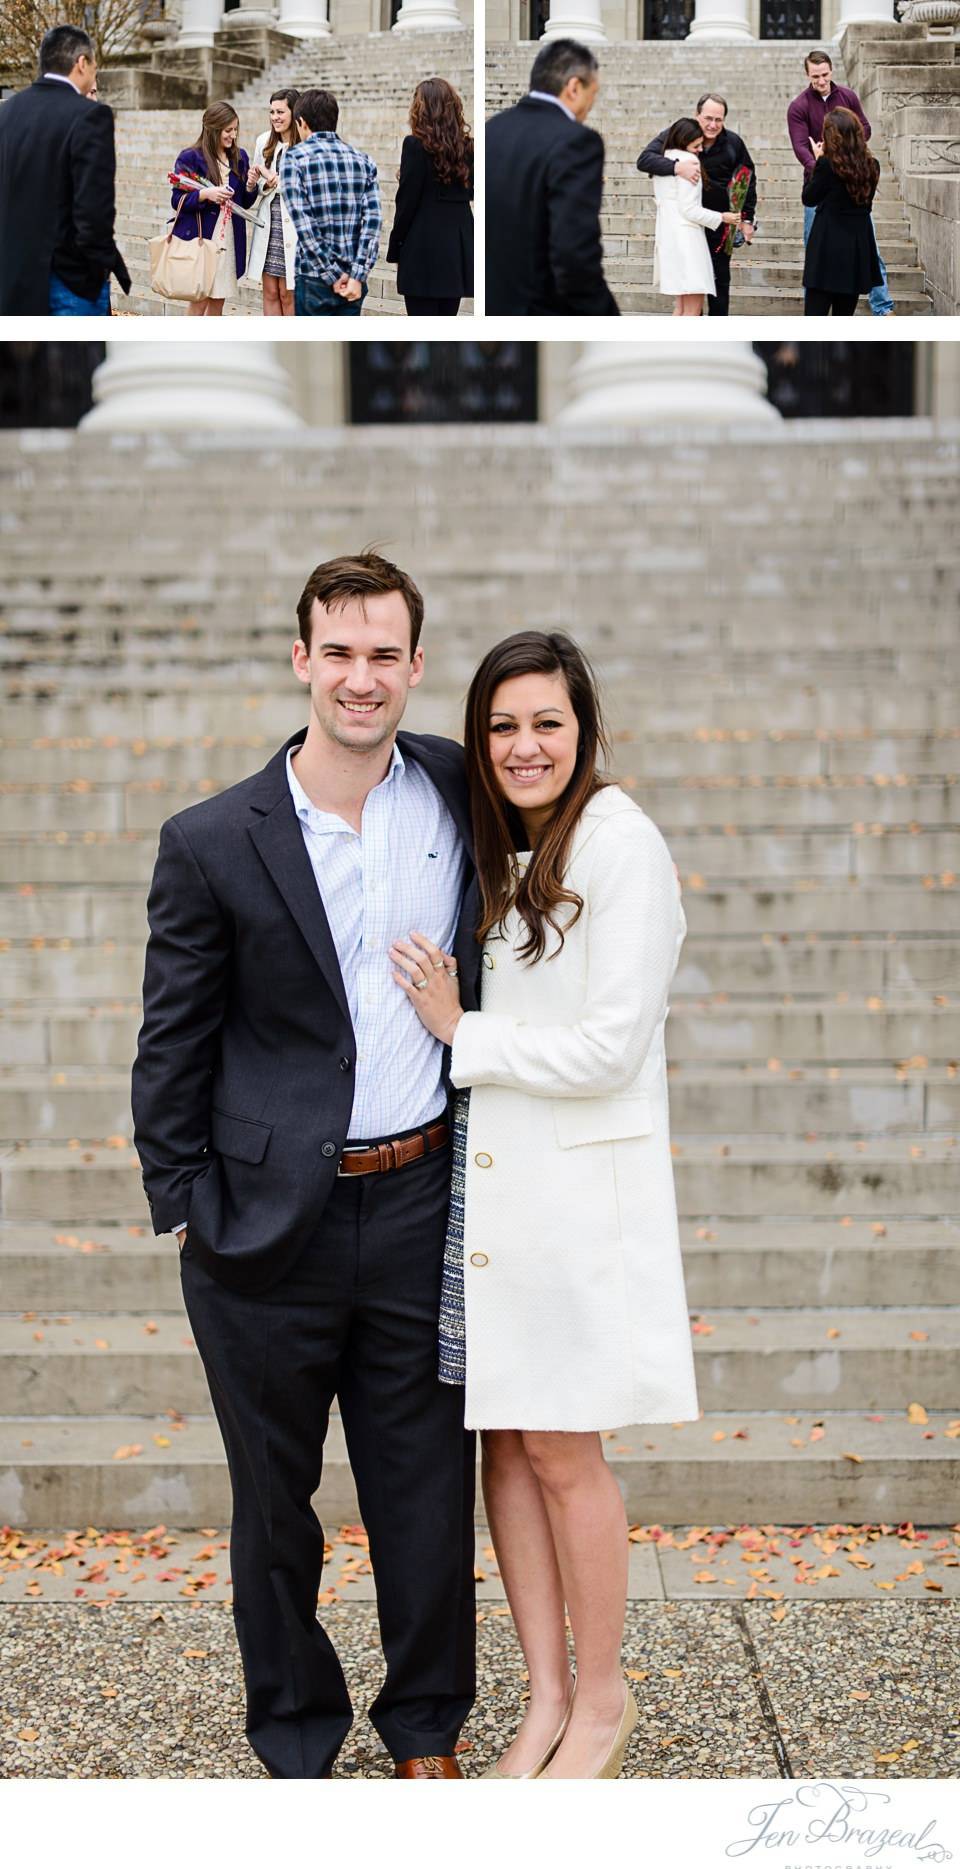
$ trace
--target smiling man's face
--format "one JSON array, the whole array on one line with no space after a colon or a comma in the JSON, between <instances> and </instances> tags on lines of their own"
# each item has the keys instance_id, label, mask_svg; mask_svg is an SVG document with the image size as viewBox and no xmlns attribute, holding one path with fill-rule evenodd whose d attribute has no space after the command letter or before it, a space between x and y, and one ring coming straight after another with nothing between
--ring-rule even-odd
<instances>
[{"instance_id":1,"label":"smiling man's face","mask_svg":"<svg viewBox=\"0 0 960 1869\"><path fill-rule=\"evenodd\" d=\"M294 645L293 662L298 679L310 688L312 712L326 738L349 751L370 752L392 739L405 710L409 690L423 679L423 651L419 647L411 658L411 620L402 592L396 591L353 599L329 611L315 599L312 608L310 650L300 640Z\"/></svg>"}]
</instances>

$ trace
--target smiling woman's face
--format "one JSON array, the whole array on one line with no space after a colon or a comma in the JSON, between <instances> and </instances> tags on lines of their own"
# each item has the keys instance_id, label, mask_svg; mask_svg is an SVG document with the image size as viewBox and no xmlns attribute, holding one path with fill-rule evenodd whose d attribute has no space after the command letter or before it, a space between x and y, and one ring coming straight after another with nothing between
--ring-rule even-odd
<instances>
[{"instance_id":1,"label":"smiling woman's face","mask_svg":"<svg viewBox=\"0 0 960 1869\"><path fill-rule=\"evenodd\" d=\"M504 680L493 693L489 726L489 748L495 779L503 795L520 811L528 831L536 832L546 823L574 774L578 744L578 724L562 674L531 673Z\"/></svg>"}]
</instances>

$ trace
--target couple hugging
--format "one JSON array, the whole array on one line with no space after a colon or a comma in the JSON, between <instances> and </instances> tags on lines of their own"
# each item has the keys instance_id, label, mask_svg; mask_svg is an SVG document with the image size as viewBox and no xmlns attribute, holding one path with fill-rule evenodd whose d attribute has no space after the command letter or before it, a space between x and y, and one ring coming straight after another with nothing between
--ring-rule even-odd
<instances>
[{"instance_id":1,"label":"couple hugging","mask_svg":"<svg viewBox=\"0 0 960 1869\"><path fill-rule=\"evenodd\" d=\"M600 769L607 747L591 670L568 636L529 630L500 641L481 660L468 694L464 743L398 731L409 693L424 677L422 596L408 574L368 551L319 565L299 599L292 669L309 696L309 722L255 776L165 822L149 899L143 1021L133 1079L135 1138L156 1233L178 1232L185 1303L225 1443L233 1491L231 1570L251 1746L274 1778L327 1778L353 1718L344 1673L316 1613L325 1539L313 1510L329 1413L337 1397L374 1572L386 1673L369 1714L401 1777L461 1777L454 1751L475 1690L474 1433L481 1430L486 1512L531 1683L525 1717L487 1777L616 1777L638 1712L620 1669L628 1551L623 1501L602 1453L600 1430L697 1416L670 1157L664 1026L685 923L676 873L660 831Z\"/></svg>"}]
</instances>

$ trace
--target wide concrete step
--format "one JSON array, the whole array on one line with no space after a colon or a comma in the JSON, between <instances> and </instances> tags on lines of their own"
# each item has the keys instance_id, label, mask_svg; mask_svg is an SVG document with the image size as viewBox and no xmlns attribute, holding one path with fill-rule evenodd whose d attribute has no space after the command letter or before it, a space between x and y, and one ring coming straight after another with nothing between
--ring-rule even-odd
<instances>
[{"instance_id":1,"label":"wide concrete step","mask_svg":"<svg viewBox=\"0 0 960 1869\"><path fill-rule=\"evenodd\" d=\"M749 830L742 832L676 830L670 842L679 869L715 878L771 880L784 877L892 879L960 871L960 833L951 829L883 827L882 835L875 835L864 825L862 832L824 827L781 831ZM84 882L91 877L104 884L149 882L156 853L155 832L42 832L0 836L0 863L8 883Z\"/></svg>"},{"instance_id":2,"label":"wide concrete step","mask_svg":"<svg viewBox=\"0 0 960 1869\"><path fill-rule=\"evenodd\" d=\"M782 288L737 286L731 291L730 310L732 316L801 317L805 314L802 294ZM647 291L626 287L614 291L621 315L664 315L665 297L651 289ZM925 317L931 314L932 304L927 295L913 292L901 295L896 304L896 314L901 317ZM864 296L859 302L855 317L872 317L867 300ZM618 283L611 279L611 290Z\"/></svg>"},{"instance_id":3,"label":"wide concrete step","mask_svg":"<svg viewBox=\"0 0 960 1869\"><path fill-rule=\"evenodd\" d=\"M690 1138L672 1143L678 1206L685 1214L740 1216L780 1213L785 1215L940 1216L960 1212L960 1144L956 1136L889 1135L861 1140L813 1135L804 1138L761 1136L718 1142L711 1138ZM138 1159L119 1133L102 1144L71 1147L35 1142L6 1150L0 1158L0 1199L5 1220L46 1220L52 1212L69 1212L79 1224L135 1219L142 1223L146 1211Z\"/></svg>"},{"instance_id":4,"label":"wide concrete step","mask_svg":"<svg viewBox=\"0 0 960 1869\"><path fill-rule=\"evenodd\" d=\"M916 735L901 731L800 731L707 729L645 734L638 740L628 726L613 733L617 771L624 775L643 776L643 802L652 797L649 788L694 789L705 809L710 809L708 781L715 781L717 801L731 788L765 787L771 780L786 798L795 786L804 791L812 783L866 787L863 813L872 823L885 815L879 797L889 785L901 791L921 782L954 787L960 767L960 728ZM68 790L99 785L170 788L176 796L181 784L199 797L204 787L226 786L252 774L275 751L275 743L261 732L240 736L131 738L115 734L87 738L44 735L0 740L0 784L34 783L41 769L47 784ZM461 704L457 696L447 702L455 719Z\"/></svg>"},{"instance_id":5,"label":"wide concrete step","mask_svg":"<svg viewBox=\"0 0 960 1869\"><path fill-rule=\"evenodd\" d=\"M619 747L621 778L629 778L636 800L665 833L734 827L782 830L800 825L849 830L868 820L872 834L913 823L942 829L960 825L960 775L902 776L902 783L879 785L862 774L855 780L792 777L766 783L753 771L731 779L639 779L629 769L628 758ZM167 783L149 778L85 778L74 763L70 779L0 779L0 814L23 832L47 830L156 830L164 821L199 798L208 798L231 783L242 762L235 759L232 772L218 781L207 774L196 780L187 773ZM41 765L25 751L19 755L19 773Z\"/></svg>"},{"instance_id":6,"label":"wide concrete step","mask_svg":"<svg viewBox=\"0 0 960 1869\"><path fill-rule=\"evenodd\" d=\"M704 1408L731 1410L744 1395L758 1409L904 1409L920 1399L927 1408L948 1410L956 1405L957 1350L960 1346L960 1313L942 1307L879 1310L771 1308L758 1313L712 1309L708 1320L695 1318L694 1350L699 1395ZM157 1414L171 1407L187 1415L207 1412L206 1378L182 1310L148 1317L110 1312L49 1315L34 1310L25 1317L0 1314L0 1415Z\"/></svg>"},{"instance_id":7,"label":"wide concrete step","mask_svg":"<svg viewBox=\"0 0 960 1869\"><path fill-rule=\"evenodd\" d=\"M620 662L633 681L646 683L648 694L664 701L673 685L689 681L695 669L700 679L721 692L775 688L793 683L812 685L817 675L827 688L854 688L867 677L891 687L898 682L915 689L935 681L943 666L943 649L916 644L897 648L880 645L858 651L845 645L830 651L749 648L725 653L721 646L698 652L690 641L658 655L653 644L640 638L632 648L622 641L611 649L611 661ZM111 647L107 642L80 639L66 679L50 641L8 644L0 659L9 692L22 692L55 685L61 693L88 694L106 683L135 692L159 687L166 669L171 684L192 685L200 695L223 691L223 664L174 630L163 630L137 645ZM246 652L238 648L234 667L245 684L279 692L287 684L286 655L268 645L251 645ZM456 691L470 653L463 641L445 643L431 661L431 674L440 691Z\"/></svg>"},{"instance_id":8,"label":"wide concrete step","mask_svg":"<svg viewBox=\"0 0 960 1869\"><path fill-rule=\"evenodd\" d=\"M625 656L623 672L615 659L607 671L614 728L618 730L629 712L634 730L661 733L713 728L756 731L758 715L783 730L843 727L884 732L891 727L921 735L960 725L960 694L947 683L934 690L924 687L856 687L852 678L848 687L745 688L739 694L720 687L699 690L680 675L663 699L649 693L631 696L622 679L630 664ZM150 687L138 693L105 691L102 677L93 689L70 690L64 681L51 696L52 678L31 678L29 684L7 676L5 698L0 701L0 738L40 736L89 738L115 733L120 738L161 738L223 736L250 726L278 741L291 735L302 722L302 705L296 692L282 690L278 673L275 691L198 692L198 681L185 678L165 691ZM448 692L425 694L410 711L410 725L421 731L451 732L450 723L462 718L462 699ZM465 676L469 679L469 655L464 651Z\"/></svg>"},{"instance_id":9,"label":"wide concrete step","mask_svg":"<svg viewBox=\"0 0 960 1869\"><path fill-rule=\"evenodd\" d=\"M880 926L916 936L922 933L936 935L955 921L955 881L924 877L919 892L915 881L898 884L845 882L834 886L801 879L797 884L779 883L774 890L761 883L728 889L720 878L709 886L703 877L685 878L687 919L692 933L703 935L790 935L862 934ZM0 924L8 930L7 939L145 942L147 931L144 891L140 888L94 887L87 885L25 885L17 889L0 890Z\"/></svg>"},{"instance_id":10,"label":"wide concrete step","mask_svg":"<svg viewBox=\"0 0 960 1869\"><path fill-rule=\"evenodd\" d=\"M956 1061L960 1050L956 1006L938 1003L944 996L897 998L873 1007L850 996L834 1001L793 1002L702 1000L674 1004L669 1031L669 1055L677 1062L764 1062L772 1056L786 1065L903 1062L920 1056L945 1065ZM138 1002L60 1004L50 1001L6 1008L0 1016L0 1066L130 1068L142 1017Z\"/></svg>"},{"instance_id":11,"label":"wide concrete step","mask_svg":"<svg viewBox=\"0 0 960 1869\"><path fill-rule=\"evenodd\" d=\"M910 992L947 993L960 977L960 929L954 939L853 935L837 941L813 937L796 944L787 936L762 935L732 936L719 944L714 935L690 935L685 945L673 988L674 1000L724 992L734 998L789 993L821 996L843 990L862 995ZM131 997L141 990L143 975L143 944L108 941L97 946L74 943L64 936L57 944L38 948L33 942L18 943L6 950L3 974L3 996L5 1001L57 1000L64 1002Z\"/></svg>"},{"instance_id":12,"label":"wide concrete step","mask_svg":"<svg viewBox=\"0 0 960 1869\"><path fill-rule=\"evenodd\" d=\"M769 1067L672 1067L670 1095L672 1132L681 1146L685 1135L803 1135L814 1130L822 1136L945 1133L960 1129L960 1066L890 1065L882 1067L844 1066L798 1068L791 1072L772 1073ZM0 1075L0 1140L14 1142L28 1136L39 1142L102 1142L109 1136L131 1137L130 1073L78 1069L55 1071L9 1066Z\"/></svg>"},{"instance_id":13,"label":"wide concrete step","mask_svg":"<svg viewBox=\"0 0 960 1869\"><path fill-rule=\"evenodd\" d=\"M655 229L645 217L617 216L617 227L607 226L603 240L605 269L610 280L628 276L642 280L650 273L637 275L633 268L652 266L655 252ZM787 284L794 284L794 272L803 262L802 242L786 224L774 228L765 223L762 242L759 235L751 247L749 257L739 252L736 261L739 279L741 266L748 270L749 281L752 285L782 283L775 275L785 268L792 272ZM917 249L904 230L904 238L884 242L883 257L894 283L908 270L917 271ZM622 225L626 220L632 223L629 228Z\"/></svg>"},{"instance_id":14,"label":"wide concrete step","mask_svg":"<svg viewBox=\"0 0 960 1869\"><path fill-rule=\"evenodd\" d=\"M683 782L679 784L649 779L636 785L636 775L624 772L635 781L635 798L666 834L693 828L764 828L777 831L803 826L851 830L868 816L872 834L917 823L937 828L960 827L960 775L932 777L893 787L862 783L852 785L816 779L764 785L747 779L728 784ZM125 782L91 782L74 776L64 782L0 782L0 834L12 834L21 829L113 832L157 829L169 817L199 798L212 796L222 788L206 776L198 784L185 778L167 785L131 777Z\"/></svg>"},{"instance_id":15,"label":"wide concrete step","mask_svg":"<svg viewBox=\"0 0 960 1869\"><path fill-rule=\"evenodd\" d=\"M811 1417L792 1409L789 1418L755 1411L711 1413L679 1428L632 1428L603 1448L622 1492L630 1519L648 1523L744 1524L883 1523L951 1524L955 1519L960 1457L947 1414L930 1412L928 1427L910 1425L901 1414L879 1423L831 1408ZM185 1530L229 1522L230 1486L213 1419L187 1417L177 1432L165 1414L48 1421L17 1418L0 1421L0 1519L13 1526L143 1526L169 1522ZM333 1419L326 1444L323 1483L313 1505L327 1528L357 1521L359 1513L339 1423Z\"/></svg>"},{"instance_id":16,"label":"wide concrete step","mask_svg":"<svg viewBox=\"0 0 960 1869\"><path fill-rule=\"evenodd\" d=\"M960 1229L939 1219L874 1221L846 1216L839 1219L753 1219L700 1221L680 1219L680 1232L688 1302L694 1312L741 1305L750 1316L768 1308L858 1306L868 1292L873 1305L905 1308L934 1306L960 1287ZM57 1315L139 1313L156 1322L156 1313L177 1311L180 1305L179 1257L172 1237L155 1238L147 1225L98 1224L86 1230L44 1221L18 1221L0 1225L0 1284L9 1310Z\"/></svg>"}]
</instances>

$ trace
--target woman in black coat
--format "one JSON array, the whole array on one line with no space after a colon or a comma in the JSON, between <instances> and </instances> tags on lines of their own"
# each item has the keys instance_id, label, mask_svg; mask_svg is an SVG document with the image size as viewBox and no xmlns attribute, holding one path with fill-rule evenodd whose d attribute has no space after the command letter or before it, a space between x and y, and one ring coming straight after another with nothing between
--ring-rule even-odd
<instances>
[{"instance_id":1,"label":"woman in black coat","mask_svg":"<svg viewBox=\"0 0 960 1869\"><path fill-rule=\"evenodd\" d=\"M409 315L457 315L462 298L473 296L473 140L465 125L461 98L449 83L439 78L423 80L416 88L410 114L411 134L404 139L392 231L387 252L387 261L398 265L397 283Z\"/></svg>"},{"instance_id":2,"label":"woman in black coat","mask_svg":"<svg viewBox=\"0 0 960 1869\"><path fill-rule=\"evenodd\" d=\"M803 185L803 203L817 208L806 249L803 279L805 291L805 315L853 315L859 296L884 282L870 213L879 178L879 163L868 151L861 122L852 111L839 107L825 115L822 144L814 146L817 164Z\"/></svg>"}]
</instances>

